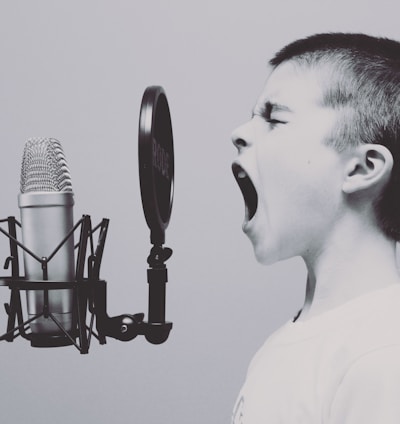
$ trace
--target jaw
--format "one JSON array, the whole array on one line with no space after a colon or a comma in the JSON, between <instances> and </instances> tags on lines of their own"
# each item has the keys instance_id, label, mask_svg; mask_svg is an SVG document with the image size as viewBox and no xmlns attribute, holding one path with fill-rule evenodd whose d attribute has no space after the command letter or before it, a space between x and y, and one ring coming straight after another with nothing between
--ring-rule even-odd
<instances>
[{"instance_id":1,"label":"jaw","mask_svg":"<svg viewBox=\"0 0 400 424\"><path fill-rule=\"evenodd\" d=\"M238 184L243 196L245 205L245 222L250 222L256 213L258 204L258 197L257 192L253 183L251 179L245 170L237 163L233 163L232 167L232 171L235 178Z\"/></svg>"}]
</instances>

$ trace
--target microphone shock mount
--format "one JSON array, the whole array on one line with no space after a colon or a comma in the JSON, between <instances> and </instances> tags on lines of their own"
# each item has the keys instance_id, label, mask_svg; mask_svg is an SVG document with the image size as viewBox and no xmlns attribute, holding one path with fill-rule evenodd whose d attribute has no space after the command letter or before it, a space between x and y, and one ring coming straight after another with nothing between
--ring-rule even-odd
<instances>
[{"instance_id":1,"label":"microphone shock mount","mask_svg":"<svg viewBox=\"0 0 400 424\"><path fill-rule=\"evenodd\" d=\"M4 304L8 318L6 332L0 336L0 340L11 342L19 336L30 341L33 347L55 347L73 345L83 354L88 354L92 336L102 344L106 344L106 338L110 337L122 341L129 341L142 334L150 343L160 344L166 341L172 328L172 322L165 322L165 298L167 278L167 269L165 263L172 255L172 249L160 246L153 246L147 261L149 265L147 272L149 287L149 312L148 321L144 321L145 313L127 314L111 317L107 313L107 283L99 277L105 242L110 220L104 218L98 225L92 228L90 215L83 215L67 236L48 257L38 257L17 239L17 228L22 225L12 216L0 221L8 224L8 232L0 226L0 232L9 239L10 255L6 258L4 268L11 269L11 276L0 277L0 285L8 287L11 291L9 303ZM51 260L79 227L80 231L79 242L75 245L76 255L76 277L74 282L47 280L48 268L51 264ZM73 290L72 330L68 330L63 326L52 312L52 307L49 297L50 290L68 290ZM44 279L38 281L26 280L20 273L19 249L21 249L41 263ZM38 290L43 292L43 308L33 317L25 318L21 300L21 291ZM29 324L42 317L53 321L60 330L52 334L42 334L31 331ZM94 237L99 232L96 249Z\"/></svg>"}]
</instances>

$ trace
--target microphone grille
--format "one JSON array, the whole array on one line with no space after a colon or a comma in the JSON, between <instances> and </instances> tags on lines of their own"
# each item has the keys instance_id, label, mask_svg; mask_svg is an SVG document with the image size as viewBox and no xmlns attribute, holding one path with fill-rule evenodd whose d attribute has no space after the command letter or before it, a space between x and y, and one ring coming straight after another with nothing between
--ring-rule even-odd
<instances>
[{"instance_id":1,"label":"microphone grille","mask_svg":"<svg viewBox=\"0 0 400 424\"><path fill-rule=\"evenodd\" d=\"M72 192L72 187L70 173L61 144L58 140L51 138L31 138L26 142L23 155L21 170L20 191L22 193L43 191L44 192Z\"/></svg>"}]
</instances>

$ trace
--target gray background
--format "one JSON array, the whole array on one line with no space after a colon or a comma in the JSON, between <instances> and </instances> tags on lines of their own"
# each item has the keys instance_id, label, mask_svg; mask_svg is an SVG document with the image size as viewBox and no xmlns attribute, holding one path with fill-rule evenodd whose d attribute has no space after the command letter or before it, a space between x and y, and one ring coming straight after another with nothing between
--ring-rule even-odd
<instances>
[{"instance_id":1,"label":"gray background","mask_svg":"<svg viewBox=\"0 0 400 424\"><path fill-rule=\"evenodd\" d=\"M360 31L400 39L397 0L370 1L364 0L241 1L223 0L183 1L72 0L68 1L0 0L0 153L1 189L0 217L19 214L17 202L21 156L26 139L35 136L55 137L62 142L72 174L76 201L75 216L90 213L95 221L107 216L111 221L101 276L108 281L108 314L147 312L146 258L151 245L140 202L137 163L137 126L141 97L146 85L164 85L172 113L176 155L176 193L172 218L167 235L167 244L175 250L169 265L167 316L175 325L168 342L160 346L149 345L142 337L127 343L110 340L104 347L93 342L89 355L80 355L73 347L54 349L33 349L22 339L0 345L0 402L3 423L127 423L228 423L235 398L244 378L248 362L267 335L297 311L303 300L305 272L298 258L266 268L254 261L251 247L241 231L244 205L229 166L236 153L229 141L232 129L247 119L264 82L267 60L277 49L296 38L320 31ZM0 291L1 302L9 301L6 288ZM0 252L5 259L7 242L2 240ZM0 324L5 328L7 318L3 313Z\"/></svg>"}]
</instances>

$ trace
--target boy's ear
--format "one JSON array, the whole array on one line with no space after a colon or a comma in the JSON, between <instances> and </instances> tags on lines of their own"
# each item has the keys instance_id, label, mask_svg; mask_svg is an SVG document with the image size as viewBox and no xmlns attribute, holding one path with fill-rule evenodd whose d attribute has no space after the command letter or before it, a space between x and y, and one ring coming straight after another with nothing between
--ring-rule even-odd
<instances>
[{"instance_id":1,"label":"boy's ear","mask_svg":"<svg viewBox=\"0 0 400 424\"><path fill-rule=\"evenodd\" d=\"M362 144L353 149L346 165L346 173L342 188L343 192L349 194L372 188L379 188L389 180L393 166L393 157L391 153L385 146L377 144Z\"/></svg>"}]
</instances>

